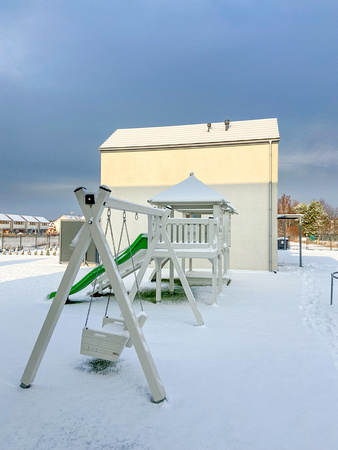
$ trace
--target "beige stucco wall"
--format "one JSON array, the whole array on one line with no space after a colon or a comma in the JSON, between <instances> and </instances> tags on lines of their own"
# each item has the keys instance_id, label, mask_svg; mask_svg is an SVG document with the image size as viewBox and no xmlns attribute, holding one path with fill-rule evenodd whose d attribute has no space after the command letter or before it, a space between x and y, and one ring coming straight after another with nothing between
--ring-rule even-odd
<instances>
[{"instance_id":1,"label":"beige stucco wall","mask_svg":"<svg viewBox=\"0 0 338 450\"><path fill-rule=\"evenodd\" d=\"M191 170L199 180L208 185L227 198L240 214L232 217L232 228L231 269L269 270L269 182L271 173L272 191L272 269L277 271L277 203L278 143L271 144L272 158L270 171L270 143L257 144L217 147L188 148L172 150L123 152L101 152L101 183L112 188L112 196L134 202L145 204L149 198L188 177ZM146 222L141 217L137 224L133 221L128 225L133 232L146 232Z\"/></svg>"},{"instance_id":2,"label":"beige stucco wall","mask_svg":"<svg viewBox=\"0 0 338 450\"><path fill-rule=\"evenodd\" d=\"M216 184L269 183L269 143L262 144L222 147L215 147L187 148L175 150L143 151L117 152L101 152L101 181L112 181L112 168L118 168L118 172L114 174L114 186L155 186L162 185L171 186L185 179L191 171L195 171L195 176L206 184ZM273 143L273 181L277 182L278 173L277 158L278 145ZM137 176L134 175L137 170Z\"/></svg>"}]
</instances>

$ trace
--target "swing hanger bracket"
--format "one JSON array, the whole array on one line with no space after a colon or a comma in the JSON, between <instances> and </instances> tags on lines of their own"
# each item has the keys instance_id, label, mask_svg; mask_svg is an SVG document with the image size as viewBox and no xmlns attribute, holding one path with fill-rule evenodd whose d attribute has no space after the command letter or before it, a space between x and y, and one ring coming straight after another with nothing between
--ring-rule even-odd
<instances>
[{"instance_id":1,"label":"swing hanger bracket","mask_svg":"<svg viewBox=\"0 0 338 450\"><path fill-rule=\"evenodd\" d=\"M95 196L92 192L91 194L85 194L85 204L88 205L94 205L95 203Z\"/></svg>"}]
</instances>

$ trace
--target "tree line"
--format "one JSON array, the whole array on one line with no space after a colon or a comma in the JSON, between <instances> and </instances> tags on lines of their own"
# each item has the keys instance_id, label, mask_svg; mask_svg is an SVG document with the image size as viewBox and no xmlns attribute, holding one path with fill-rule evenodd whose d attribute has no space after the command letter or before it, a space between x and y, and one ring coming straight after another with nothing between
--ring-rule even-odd
<instances>
[{"instance_id":1,"label":"tree line","mask_svg":"<svg viewBox=\"0 0 338 450\"><path fill-rule=\"evenodd\" d=\"M324 199L318 200L312 200L308 205L304 202L300 203L296 200L292 200L290 195L283 194L278 200L278 214L302 214L302 231L304 235L315 236L329 236L338 235L338 209L326 203ZM292 239L298 234L298 221L294 220L286 220L286 232ZM279 230L279 236L283 235L284 229L284 224L280 219L278 224Z\"/></svg>"}]
</instances>

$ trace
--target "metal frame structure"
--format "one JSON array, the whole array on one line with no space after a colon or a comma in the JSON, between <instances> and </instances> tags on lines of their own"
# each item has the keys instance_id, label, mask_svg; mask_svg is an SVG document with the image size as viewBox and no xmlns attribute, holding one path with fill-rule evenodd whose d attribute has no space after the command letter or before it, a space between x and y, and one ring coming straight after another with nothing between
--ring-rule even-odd
<instances>
[{"instance_id":1,"label":"metal frame structure","mask_svg":"<svg viewBox=\"0 0 338 450\"><path fill-rule=\"evenodd\" d=\"M330 302L331 307L333 304L333 293L334 283L334 279L338 279L338 272L335 272L331 273L331 287Z\"/></svg>"},{"instance_id":2,"label":"metal frame structure","mask_svg":"<svg viewBox=\"0 0 338 450\"><path fill-rule=\"evenodd\" d=\"M49 310L21 379L21 388L29 388L35 377L49 342L89 245L92 239L97 248L107 275L114 292L124 323L136 352L149 386L153 400L156 403L164 400L166 396L165 391L144 336L142 329L132 305L133 300L137 291L137 286L141 281L152 258L156 245L161 237L167 245L168 250L186 293L198 325L203 325L203 320L183 271L176 256L166 231L166 222L170 214L170 209L159 209L123 201L109 197L111 190L105 186L100 186L97 193L87 193L85 188L81 187L74 191L85 218L84 224L73 242L75 246L70 260L54 299ZM118 210L138 213L147 215L149 223L155 222L156 226L148 227L153 231L152 236L148 235L148 250L129 295L124 285L113 256L100 225L100 219L104 208L113 208Z\"/></svg>"},{"instance_id":3,"label":"metal frame structure","mask_svg":"<svg viewBox=\"0 0 338 450\"><path fill-rule=\"evenodd\" d=\"M277 220L284 220L284 249L286 249L285 245L286 241L285 222L285 220L290 219L299 220L299 267L303 267L302 256L302 239L301 235L302 231L302 219L303 215L301 214L280 214L282 215L278 215Z\"/></svg>"}]
</instances>

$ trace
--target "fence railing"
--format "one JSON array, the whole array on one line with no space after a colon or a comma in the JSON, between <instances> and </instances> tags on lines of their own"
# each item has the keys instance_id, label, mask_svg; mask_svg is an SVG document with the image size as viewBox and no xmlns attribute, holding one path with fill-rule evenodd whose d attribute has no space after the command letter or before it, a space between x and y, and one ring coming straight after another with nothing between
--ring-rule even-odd
<instances>
[{"instance_id":1,"label":"fence railing","mask_svg":"<svg viewBox=\"0 0 338 450\"><path fill-rule=\"evenodd\" d=\"M303 249L310 250L327 250L338 251L338 235L320 235L322 236L316 235L316 236L312 235L310 236L302 237L302 245ZM299 244L299 238L294 237L290 238L288 237L289 241L289 244L296 248Z\"/></svg>"},{"instance_id":2,"label":"fence railing","mask_svg":"<svg viewBox=\"0 0 338 450\"><path fill-rule=\"evenodd\" d=\"M330 250L338 250L338 235L330 234L326 234L328 235L310 235L306 236L305 243L308 250L319 248L324 248Z\"/></svg>"},{"instance_id":3,"label":"fence railing","mask_svg":"<svg viewBox=\"0 0 338 450\"><path fill-rule=\"evenodd\" d=\"M217 248L218 243L217 227L218 223L217 219L185 218L180 219L178 218L169 218L166 227L169 236L174 247L175 248L199 248L199 249L212 247ZM160 241L158 246L165 245Z\"/></svg>"},{"instance_id":4,"label":"fence railing","mask_svg":"<svg viewBox=\"0 0 338 450\"><path fill-rule=\"evenodd\" d=\"M54 248L59 247L59 235L55 235L51 236L46 234L42 235L25 235L27 234L10 235L2 234L0 237L0 250L25 250L40 249L45 247Z\"/></svg>"}]
</instances>

